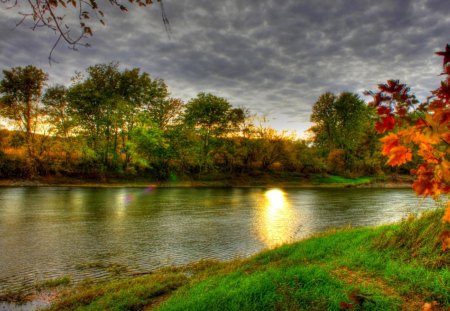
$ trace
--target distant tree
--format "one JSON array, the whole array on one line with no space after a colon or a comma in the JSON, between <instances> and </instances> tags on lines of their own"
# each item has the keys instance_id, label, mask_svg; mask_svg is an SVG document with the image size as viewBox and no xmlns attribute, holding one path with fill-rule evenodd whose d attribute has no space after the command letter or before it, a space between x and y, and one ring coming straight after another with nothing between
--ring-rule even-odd
<instances>
[{"instance_id":1,"label":"distant tree","mask_svg":"<svg viewBox=\"0 0 450 311\"><path fill-rule=\"evenodd\" d=\"M74 118L72 117L70 108L67 99L67 88L62 85L55 85L46 90L42 99L43 109L46 120L46 125L49 129L53 137L52 149L53 153L57 153L66 155L63 158L59 157L54 157L52 160L52 165L55 171L70 170L73 164L72 158L76 157L81 151L81 143L75 132L77 125Z\"/></svg>"},{"instance_id":2,"label":"distant tree","mask_svg":"<svg viewBox=\"0 0 450 311\"><path fill-rule=\"evenodd\" d=\"M218 137L232 131L237 128L237 124L243 120L245 114L243 112L241 108L232 108L231 104L225 99L209 93L199 93L196 98L192 99L187 103L184 118L185 124L193 128L201 138L201 159L202 165L204 168L207 164L211 149L211 143L217 141Z\"/></svg>"},{"instance_id":3,"label":"distant tree","mask_svg":"<svg viewBox=\"0 0 450 311\"><path fill-rule=\"evenodd\" d=\"M69 90L67 96L70 111L76 119L82 134L87 138L87 145L94 153L93 159L98 158L105 168L116 166L120 161L120 154L126 151L126 143L139 117L140 110L145 100L145 95L151 87L150 77L145 73L140 73L139 69L126 70L121 73L117 63L93 65L87 69L87 77L74 84Z\"/></svg>"},{"instance_id":4,"label":"distant tree","mask_svg":"<svg viewBox=\"0 0 450 311\"><path fill-rule=\"evenodd\" d=\"M4 117L8 118L16 122L18 126L25 134L25 144L27 155L28 164L32 175L34 172L37 158L39 153L42 153L42 148L38 148L38 140L41 140L42 136L37 140L35 133L37 132L42 113L41 99L43 88L47 80L47 74L42 70L34 66L30 65L25 67L16 67L9 70L3 70L4 77L0 82L0 93L2 96L0 100L2 113Z\"/></svg>"},{"instance_id":5,"label":"distant tree","mask_svg":"<svg viewBox=\"0 0 450 311\"><path fill-rule=\"evenodd\" d=\"M172 125L180 119L184 106L184 104L182 100L170 97L170 93L166 84L162 79L156 79L151 81L151 85L145 95L145 100L143 108L143 111L148 117L159 129L164 131L167 130L168 126Z\"/></svg>"},{"instance_id":6,"label":"distant tree","mask_svg":"<svg viewBox=\"0 0 450 311\"><path fill-rule=\"evenodd\" d=\"M153 122L157 125L159 129L163 130L167 130L169 126L174 124L181 116L182 111L184 107L184 103L181 99L173 98L163 98L153 103L150 107L149 114Z\"/></svg>"},{"instance_id":7,"label":"distant tree","mask_svg":"<svg viewBox=\"0 0 450 311\"><path fill-rule=\"evenodd\" d=\"M149 126L145 127L137 127L133 130L132 137L134 138L127 143L130 153L138 166L151 169L155 177L161 180L167 179L170 173L169 162L173 158L172 149L165 136L163 131L162 131L156 126Z\"/></svg>"},{"instance_id":8,"label":"distant tree","mask_svg":"<svg viewBox=\"0 0 450 311\"><path fill-rule=\"evenodd\" d=\"M358 155L356 151L361 144L364 138L371 127L371 118L372 112L362 99L355 94L345 92L337 96L331 93L326 93L320 96L318 100L314 105L311 117L311 121L315 123L311 130L314 134L314 143L321 151L323 156L328 158L331 166L341 173L353 169L353 163ZM344 164L336 166L339 163Z\"/></svg>"},{"instance_id":9,"label":"distant tree","mask_svg":"<svg viewBox=\"0 0 450 311\"><path fill-rule=\"evenodd\" d=\"M61 85L57 85L48 88L45 92L42 101L44 107L43 108L48 119L49 124L54 128L55 134L64 137L68 137L72 125L70 121L68 107L68 103L66 99L67 90L65 86Z\"/></svg>"},{"instance_id":10,"label":"distant tree","mask_svg":"<svg viewBox=\"0 0 450 311\"><path fill-rule=\"evenodd\" d=\"M266 118L262 117L256 130L256 143L255 147L257 148L257 158L260 161L262 169L266 169L273 164L282 160L284 156L285 150L285 141L289 139L288 135L286 131L282 131L280 132L268 126L268 122Z\"/></svg>"}]
</instances>

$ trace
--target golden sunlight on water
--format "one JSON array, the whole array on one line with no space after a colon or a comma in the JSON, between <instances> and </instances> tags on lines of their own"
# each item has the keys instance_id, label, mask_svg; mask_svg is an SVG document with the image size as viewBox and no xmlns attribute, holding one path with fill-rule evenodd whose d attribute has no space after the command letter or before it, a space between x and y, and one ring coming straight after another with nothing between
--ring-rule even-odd
<instances>
[{"instance_id":1,"label":"golden sunlight on water","mask_svg":"<svg viewBox=\"0 0 450 311\"><path fill-rule=\"evenodd\" d=\"M257 220L258 228L257 227L258 233L261 239L267 247L271 248L294 239L296 231L296 213L290 204L286 193L279 189L270 189L264 193L264 197L257 217L260 218Z\"/></svg>"},{"instance_id":2,"label":"golden sunlight on water","mask_svg":"<svg viewBox=\"0 0 450 311\"><path fill-rule=\"evenodd\" d=\"M115 211L116 219L120 221L124 218L126 211L127 208L132 201L133 199L132 195L128 193L125 189L120 189L116 196L115 197L114 207Z\"/></svg>"}]
</instances>

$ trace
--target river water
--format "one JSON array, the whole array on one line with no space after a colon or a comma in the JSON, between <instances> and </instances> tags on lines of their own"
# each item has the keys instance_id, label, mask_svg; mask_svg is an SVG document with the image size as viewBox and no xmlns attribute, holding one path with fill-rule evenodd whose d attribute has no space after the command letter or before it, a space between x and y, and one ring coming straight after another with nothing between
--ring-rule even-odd
<instances>
[{"instance_id":1,"label":"river water","mask_svg":"<svg viewBox=\"0 0 450 311\"><path fill-rule=\"evenodd\" d=\"M435 206L431 200L423 201L416 197L410 189L332 189L328 188L310 189L228 188L224 189L190 188L73 188L53 187L45 188L21 187L17 188L0 188L0 293L30 287L45 280L70 275L73 281L108 278L117 274L130 274L148 271L166 265L181 264L202 259L228 259L247 256L282 243L294 241L333 227L374 225L395 222L411 213L416 213Z\"/></svg>"}]
</instances>

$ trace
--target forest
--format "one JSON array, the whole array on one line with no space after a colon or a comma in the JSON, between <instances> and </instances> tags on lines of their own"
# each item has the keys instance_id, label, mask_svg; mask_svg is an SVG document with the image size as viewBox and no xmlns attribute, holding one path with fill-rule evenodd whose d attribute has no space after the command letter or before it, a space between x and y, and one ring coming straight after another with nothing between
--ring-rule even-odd
<instances>
[{"instance_id":1,"label":"forest","mask_svg":"<svg viewBox=\"0 0 450 311\"><path fill-rule=\"evenodd\" d=\"M380 151L381 134L376 131L376 111L356 94L345 92L340 94L324 93L314 102L311 118L315 125L309 129L305 138L286 131L278 131L270 127L267 116L258 116L245 107L235 107L226 99L211 93L201 93L186 102L172 97L167 85L163 79L155 79L138 68L121 70L118 63L92 65L83 72L74 74L69 86L52 84L43 70L32 65L3 70L3 78L0 82L0 115L4 125L0 130L0 175L4 178L33 178L41 176L61 176L71 178L102 180L113 178L129 179L143 177L154 180L189 180L208 179L215 180L244 177L257 178L263 175L276 175L288 178L308 178L312 176L332 174L351 178L408 172L408 167L401 170L388 167Z\"/></svg>"}]
</instances>

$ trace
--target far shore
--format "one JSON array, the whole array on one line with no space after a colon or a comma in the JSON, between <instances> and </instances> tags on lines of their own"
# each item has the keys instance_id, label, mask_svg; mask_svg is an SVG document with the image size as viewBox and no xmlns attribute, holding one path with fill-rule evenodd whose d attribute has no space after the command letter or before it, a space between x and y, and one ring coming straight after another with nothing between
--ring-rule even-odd
<instances>
[{"instance_id":1,"label":"far shore","mask_svg":"<svg viewBox=\"0 0 450 311\"><path fill-rule=\"evenodd\" d=\"M212 180L205 181L199 180L169 181L135 180L120 180L116 179L98 180L91 180L62 177L41 177L30 179L0 179L0 187L88 187L111 188L146 188L150 187L167 188L249 188L253 187L276 188L410 188L413 180L403 177L395 179L389 178L382 180L373 177L369 182L356 183L350 182L341 182L337 183L329 182L322 182L309 179L292 180L288 179L285 180L277 178L272 179L268 178L260 179Z\"/></svg>"}]
</instances>

